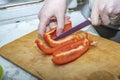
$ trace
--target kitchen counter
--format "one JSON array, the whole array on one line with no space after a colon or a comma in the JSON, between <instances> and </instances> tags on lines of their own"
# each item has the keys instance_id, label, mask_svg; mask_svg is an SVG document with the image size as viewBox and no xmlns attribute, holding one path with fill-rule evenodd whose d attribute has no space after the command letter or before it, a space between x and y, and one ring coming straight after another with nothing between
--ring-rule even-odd
<instances>
[{"instance_id":1,"label":"kitchen counter","mask_svg":"<svg viewBox=\"0 0 120 80\"><path fill-rule=\"evenodd\" d=\"M28 17L22 17L22 20L21 17L19 21L17 18L12 21L10 20L6 20L6 23L5 21L0 23L0 47L1 47L21 37L35 30L37 30L37 29L39 22L38 18L36 17L26 16ZM4 70L4 75L3 80L38 80L38 79L29 73L23 70L23 69L12 63L0 56L0 66L1 64ZM70 16L73 23L72 25L74 26L80 23L81 22L85 21L85 19L82 15L80 11L76 11L72 12L66 12L68 13L66 15ZM90 25L86 27L82 29L82 30L98 36L99 36L98 34L91 25ZM37 16L37 14L32 14L32 16Z\"/></svg>"},{"instance_id":2,"label":"kitchen counter","mask_svg":"<svg viewBox=\"0 0 120 80\"><path fill-rule=\"evenodd\" d=\"M4 25L0 25L0 47L1 47L21 37L37 29L39 21L36 17L35 19L27 20L15 23L6 24ZM16 80L36 80L38 79L34 77L22 69L13 64L2 57L0 57L0 64L3 66L4 70L4 80L13 80L11 79ZM67 15L71 16L71 19L73 23L73 26L77 25L78 23L83 21L84 20L85 20L83 16L80 13L80 11L75 11L77 12L67 13ZM91 26L87 26L87 27L82 29L85 31L87 30L88 31L86 32L92 33L96 35L98 35L98 34L94 32L90 32L93 30L90 30ZM76 21L77 17L82 17L80 18L77 20ZM87 29L89 28L89 32Z\"/></svg>"},{"instance_id":3,"label":"kitchen counter","mask_svg":"<svg viewBox=\"0 0 120 80\"><path fill-rule=\"evenodd\" d=\"M28 1L27 3L28 0L24 0L25 1L25 3L22 2L24 1L22 0L16 0L17 2L15 2L3 5L0 5L0 15L1 13L0 18L0 47L1 47L21 37L37 29L37 28L39 21L37 18L37 14L38 12L41 8L43 3L39 3L38 0L29 0L29 3ZM38 80L38 79L29 73L20 68L16 65L7 60L0 56L0 65L3 67L4 71L4 75L3 80ZM21 4L26 4L27 5L15 6L15 5L19 5ZM7 8L8 6L12 6L14 5L14 7L11 7ZM11 1L15 1L15 0L11 0ZM33 4L28 4L31 3ZM22 1L21 3L20 1L21 1ZM5 6L6 8L4 8ZM27 10L27 14L26 12Z\"/></svg>"},{"instance_id":4,"label":"kitchen counter","mask_svg":"<svg viewBox=\"0 0 120 80\"><path fill-rule=\"evenodd\" d=\"M17 23L13 23L5 25L0 25L0 47L1 47L6 44L12 41L13 41L18 38L23 36L24 35L25 35L37 29L38 20L34 19L30 21L24 21ZM12 63L8 61L2 57L0 55L0 66L1 64L4 70L4 76L3 80L37 80L37 78L33 77L33 76L22 69L18 67Z\"/></svg>"}]
</instances>

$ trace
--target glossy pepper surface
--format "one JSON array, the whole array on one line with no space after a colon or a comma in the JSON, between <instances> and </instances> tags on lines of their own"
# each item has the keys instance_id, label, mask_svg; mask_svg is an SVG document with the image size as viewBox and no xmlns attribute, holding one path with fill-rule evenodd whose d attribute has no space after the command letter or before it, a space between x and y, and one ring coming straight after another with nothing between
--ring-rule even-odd
<instances>
[{"instance_id":1,"label":"glossy pepper surface","mask_svg":"<svg viewBox=\"0 0 120 80\"><path fill-rule=\"evenodd\" d=\"M39 39L35 39L37 40L35 42L37 46L43 53L48 54L53 56L53 58L51 59L53 63L61 65L61 64L65 64L71 62L75 60L88 51L88 50L90 46L90 45L94 45L95 42L93 40L89 40L88 38L88 34L86 32L85 34L82 38L80 34L72 34L66 37L56 41L54 39L56 36L56 28L55 28L50 31L45 33L43 38L44 38L45 41L48 46L45 46L43 42ZM65 26L64 31L69 30L71 27L71 22L66 25L68 26Z\"/></svg>"}]
</instances>

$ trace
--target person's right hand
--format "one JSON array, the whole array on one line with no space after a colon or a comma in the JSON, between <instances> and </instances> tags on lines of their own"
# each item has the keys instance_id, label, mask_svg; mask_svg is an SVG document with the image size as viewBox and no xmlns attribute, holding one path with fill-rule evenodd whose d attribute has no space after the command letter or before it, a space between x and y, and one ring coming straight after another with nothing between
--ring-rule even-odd
<instances>
[{"instance_id":1,"label":"person's right hand","mask_svg":"<svg viewBox=\"0 0 120 80\"><path fill-rule=\"evenodd\" d=\"M40 22L39 26L38 31L41 36L43 36L43 33L47 31L47 27L49 27L51 30L51 25L50 27L51 21L53 21L57 22L57 29L56 34L59 35L60 35L64 27L65 16L66 8L66 0L46 0L45 4L41 10L38 16L40 20Z\"/></svg>"},{"instance_id":2,"label":"person's right hand","mask_svg":"<svg viewBox=\"0 0 120 80\"><path fill-rule=\"evenodd\" d=\"M91 17L91 21L93 25L101 25L99 24L108 25L110 23L110 19L116 18L119 14L120 16L120 6L119 2L120 0L94 0L94 1L92 9Z\"/></svg>"}]
</instances>

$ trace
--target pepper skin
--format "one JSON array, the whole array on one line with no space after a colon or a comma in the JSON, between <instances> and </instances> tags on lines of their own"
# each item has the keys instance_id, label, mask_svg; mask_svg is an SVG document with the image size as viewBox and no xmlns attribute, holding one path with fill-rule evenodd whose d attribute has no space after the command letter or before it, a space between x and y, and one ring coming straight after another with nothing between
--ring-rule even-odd
<instances>
[{"instance_id":1,"label":"pepper skin","mask_svg":"<svg viewBox=\"0 0 120 80\"><path fill-rule=\"evenodd\" d=\"M55 47L59 45L60 45L60 44L72 39L75 39L76 36L72 35L73 36L67 36L67 38L60 39L59 41L52 40L56 37L56 28L54 28L48 32L44 33L43 37L46 43L51 47ZM72 25L70 21L66 24L65 25L65 26L63 30L63 32L64 32L72 28Z\"/></svg>"},{"instance_id":2,"label":"pepper skin","mask_svg":"<svg viewBox=\"0 0 120 80\"><path fill-rule=\"evenodd\" d=\"M44 35L44 39L47 44L51 47L55 47L65 43L68 41L76 39L77 39L81 38L77 35L75 35L73 34L62 39L56 41L52 39L51 34L49 34L45 33ZM54 28L51 32L55 30Z\"/></svg>"},{"instance_id":3,"label":"pepper skin","mask_svg":"<svg viewBox=\"0 0 120 80\"><path fill-rule=\"evenodd\" d=\"M36 38L35 42L38 48L44 53L49 55L53 53L54 51L54 49L49 49L51 48L45 47L45 46L42 42L41 40L37 39Z\"/></svg>"},{"instance_id":4,"label":"pepper skin","mask_svg":"<svg viewBox=\"0 0 120 80\"><path fill-rule=\"evenodd\" d=\"M48 46L45 46L40 39L36 39L35 42L37 46L40 50L46 54L51 54L57 51L62 50L63 50L63 46L68 46L66 45L72 44L78 41L80 39L74 38L74 40L70 40L66 42L59 45L60 46L52 47L52 48Z\"/></svg>"},{"instance_id":5,"label":"pepper skin","mask_svg":"<svg viewBox=\"0 0 120 80\"><path fill-rule=\"evenodd\" d=\"M75 47L76 45L76 47L80 45L80 41L81 43L82 44L84 40L88 38L88 34L86 33L84 37L85 38L78 38L78 35L73 35L76 36L73 40L70 40L66 42L59 45L60 46L52 47L52 48L48 46L45 46L40 39L36 39L35 42L37 46L43 53L48 54L52 54L53 56L58 53L60 52L69 50ZM90 44L94 43L92 42L94 41L90 41ZM76 43L79 41L79 44Z\"/></svg>"},{"instance_id":6,"label":"pepper skin","mask_svg":"<svg viewBox=\"0 0 120 80\"><path fill-rule=\"evenodd\" d=\"M76 40L72 40L72 43L70 43L62 47L56 51L54 51L53 56L57 54L58 53L71 50L72 49L77 48L79 46L83 44L85 39L88 39L88 35L89 34L85 33L83 38L78 37L80 38L76 38ZM63 44L65 44L64 42ZM76 35L77 35L77 34L76 33ZM79 35L78 34L78 36L79 36ZM68 40L68 42L69 42L69 41Z\"/></svg>"},{"instance_id":7,"label":"pepper skin","mask_svg":"<svg viewBox=\"0 0 120 80\"><path fill-rule=\"evenodd\" d=\"M64 25L63 33L64 32L72 28L72 23L73 22L69 21ZM56 32L56 28L52 28L55 29L55 31L51 33L51 31L53 30L48 31L47 34L52 34L51 35L52 40L53 39L56 38ZM46 39L46 38L45 37L45 39ZM50 33L49 33L49 32L50 32Z\"/></svg>"},{"instance_id":8,"label":"pepper skin","mask_svg":"<svg viewBox=\"0 0 120 80\"><path fill-rule=\"evenodd\" d=\"M52 29L51 31L44 33L43 37L47 45L44 44L40 39L36 39L35 42L38 48L44 53L48 55L52 55L54 57L50 60L52 60L52 62L59 65L66 64L75 60L88 51L88 50L90 46L95 44L96 42L92 40L90 40L88 39L88 35L86 32L85 34L82 38L81 35L82 34L72 34L68 36L63 38L56 41L54 39L56 36L56 28ZM71 27L71 22L69 22L69 23L65 25L63 32L69 30Z\"/></svg>"},{"instance_id":9,"label":"pepper skin","mask_svg":"<svg viewBox=\"0 0 120 80\"><path fill-rule=\"evenodd\" d=\"M71 62L75 60L85 53L89 48L90 44L90 41L88 39L84 39L86 40L83 42L83 45L81 45L76 48L72 49L68 51L62 52L58 54L54 55L52 59L53 63L60 65L65 64ZM78 41L77 43L79 43Z\"/></svg>"}]
</instances>

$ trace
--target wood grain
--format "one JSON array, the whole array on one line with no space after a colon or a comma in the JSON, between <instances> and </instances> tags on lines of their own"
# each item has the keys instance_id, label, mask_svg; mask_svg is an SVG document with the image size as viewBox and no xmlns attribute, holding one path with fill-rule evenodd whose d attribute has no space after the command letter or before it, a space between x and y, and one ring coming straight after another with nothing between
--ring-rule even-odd
<instances>
[{"instance_id":1,"label":"wood grain","mask_svg":"<svg viewBox=\"0 0 120 80\"><path fill-rule=\"evenodd\" d=\"M116 80L117 76L119 76L120 74L120 44L103 38L89 34L89 38L97 41L97 45L95 47L91 47L85 54L75 61L65 65L55 65L52 63L51 58L53 56L45 55L44 55L36 46L34 42L37 37L38 39L37 32L38 31L35 31L6 45L1 48L0 51L1 56L2 56L10 61L14 63L20 67L41 79L46 80L92 80L92 78L90 78L92 74L100 71L99 75L103 75L107 73L106 72L113 76L112 79L115 80ZM81 31L76 32L81 34ZM107 75L105 79L106 79L108 75ZM105 77L104 75L103 79ZM109 80L111 80L110 78Z\"/></svg>"}]
</instances>

